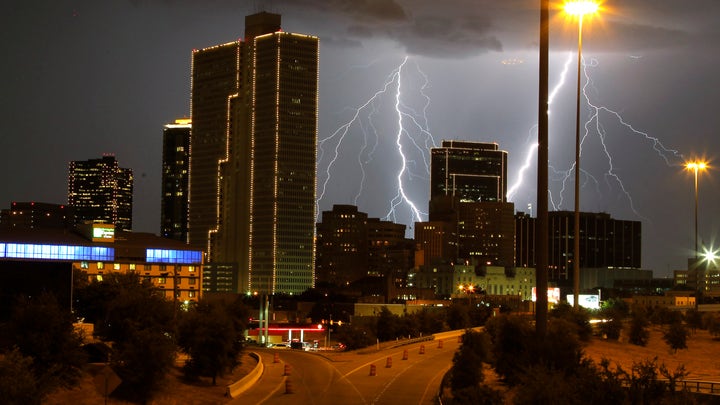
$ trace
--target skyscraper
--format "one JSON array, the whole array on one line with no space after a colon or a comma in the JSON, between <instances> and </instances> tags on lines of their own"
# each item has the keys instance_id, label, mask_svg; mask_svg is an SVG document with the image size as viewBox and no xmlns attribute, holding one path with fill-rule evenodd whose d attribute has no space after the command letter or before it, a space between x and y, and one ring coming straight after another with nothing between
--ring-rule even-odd
<instances>
[{"instance_id":1,"label":"skyscraper","mask_svg":"<svg viewBox=\"0 0 720 405\"><path fill-rule=\"evenodd\" d=\"M181 241L187 242L188 202L189 152L190 147L191 119L178 119L173 123L165 125L163 131L162 179L161 202L161 236Z\"/></svg>"},{"instance_id":2,"label":"skyscraper","mask_svg":"<svg viewBox=\"0 0 720 405\"><path fill-rule=\"evenodd\" d=\"M442 141L442 147L431 149L431 194L429 220L451 223L454 230L456 255L447 259L457 262L471 262L478 265L512 266L514 262L514 223L513 218L514 204L506 202L507 178L507 152L500 150L498 144L464 141Z\"/></svg>"},{"instance_id":3,"label":"skyscraper","mask_svg":"<svg viewBox=\"0 0 720 405\"><path fill-rule=\"evenodd\" d=\"M78 224L88 221L103 222L115 225L116 229L123 230L132 230L132 210L133 176L131 169L120 168L114 156L106 155L101 158L84 161L73 161L69 164L68 187L68 204L72 207L74 216L74 223Z\"/></svg>"},{"instance_id":4,"label":"skyscraper","mask_svg":"<svg viewBox=\"0 0 720 405\"><path fill-rule=\"evenodd\" d=\"M499 150L499 144L449 140L451 141L443 141L441 147L431 149L431 199L440 196L456 196L463 202L505 202L507 187L507 152Z\"/></svg>"},{"instance_id":5,"label":"skyscraper","mask_svg":"<svg viewBox=\"0 0 720 405\"><path fill-rule=\"evenodd\" d=\"M239 292L300 293L314 284L314 240L318 83L318 37L280 31L280 15L263 12L245 18L245 39L193 52L192 85L192 112L193 128L191 137L189 243L207 248L210 262L234 265L239 273Z\"/></svg>"}]
</instances>

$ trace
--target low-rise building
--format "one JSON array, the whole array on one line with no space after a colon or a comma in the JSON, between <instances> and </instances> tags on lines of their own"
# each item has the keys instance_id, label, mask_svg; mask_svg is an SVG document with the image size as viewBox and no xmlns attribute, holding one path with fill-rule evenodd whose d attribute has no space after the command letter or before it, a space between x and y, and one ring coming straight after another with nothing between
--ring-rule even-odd
<instances>
[{"instance_id":1,"label":"low-rise building","mask_svg":"<svg viewBox=\"0 0 720 405\"><path fill-rule=\"evenodd\" d=\"M6 294L24 294L23 280L33 280L33 268L47 267L49 263L68 264L73 271L68 274L67 286L72 285L69 279L77 269L84 272L90 280L101 280L109 274L133 272L150 281L160 289L165 291L166 298L182 301L196 301L200 298L202 287L203 251L191 249L187 244L151 234L126 231L116 231L112 225L93 223L88 223L71 230L63 229L0 230L0 269L13 269L12 280L7 279L8 274L0 271L0 280L14 282L17 286L3 289Z\"/></svg>"}]
</instances>

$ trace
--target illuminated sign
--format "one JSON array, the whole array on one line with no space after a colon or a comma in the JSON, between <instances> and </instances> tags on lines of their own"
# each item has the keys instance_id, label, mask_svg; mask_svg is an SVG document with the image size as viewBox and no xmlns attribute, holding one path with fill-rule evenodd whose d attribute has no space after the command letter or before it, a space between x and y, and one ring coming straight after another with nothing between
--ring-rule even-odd
<instances>
[{"instance_id":1,"label":"illuminated sign","mask_svg":"<svg viewBox=\"0 0 720 405\"><path fill-rule=\"evenodd\" d=\"M558 288L547 288L548 303L554 304L558 304L560 301L560 289ZM532 287L532 301L535 302L537 297L536 294L536 287Z\"/></svg>"},{"instance_id":2,"label":"illuminated sign","mask_svg":"<svg viewBox=\"0 0 720 405\"><path fill-rule=\"evenodd\" d=\"M114 227L104 227L97 226L99 227L93 227L93 235L92 237L93 241L103 241L114 240L115 232Z\"/></svg>"},{"instance_id":3,"label":"illuminated sign","mask_svg":"<svg viewBox=\"0 0 720 405\"><path fill-rule=\"evenodd\" d=\"M590 309L600 309L600 300L598 294L578 294L578 301L579 306ZM567 302L572 306L574 306L574 294L567 294Z\"/></svg>"}]
</instances>

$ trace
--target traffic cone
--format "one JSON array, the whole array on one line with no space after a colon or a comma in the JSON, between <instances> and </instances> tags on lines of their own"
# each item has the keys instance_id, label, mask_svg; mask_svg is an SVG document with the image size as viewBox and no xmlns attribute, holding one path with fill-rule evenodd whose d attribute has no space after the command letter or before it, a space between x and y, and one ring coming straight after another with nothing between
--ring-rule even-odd
<instances>
[{"instance_id":1,"label":"traffic cone","mask_svg":"<svg viewBox=\"0 0 720 405\"><path fill-rule=\"evenodd\" d=\"M370 371L369 375L371 376L375 376L376 374L376 366L373 364L371 364L370 367Z\"/></svg>"},{"instance_id":2,"label":"traffic cone","mask_svg":"<svg viewBox=\"0 0 720 405\"><path fill-rule=\"evenodd\" d=\"M286 379L285 384L285 393L287 394L291 394L293 393L293 389L291 380L290 379Z\"/></svg>"},{"instance_id":3,"label":"traffic cone","mask_svg":"<svg viewBox=\"0 0 720 405\"><path fill-rule=\"evenodd\" d=\"M438 343L438 348L441 349L443 348L443 340L439 340Z\"/></svg>"},{"instance_id":4,"label":"traffic cone","mask_svg":"<svg viewBox=\"0 0 720 405\"><path fill-rule=\"evenodd\" d=\"M419 352L419 354L425 354L425 347L424 345L420 345Z\"/></svg>"},{"instance_id":5,"label":"traffic cone","mask_svg":"<svg viewBox=\"0 0 720 405\"><path fill-rule=\"evenodd\" d=\"M392 366L392 357L387 357L386 366L386 368L391 368Z\"/></svg>"},{"instance_id":6,"label":"traffic cone","mask_svg":"<svg viewBox=\"0 0 720 405\"><path fill-rule=\"evenodd\" d=\"M406 348L403 352L403 355L402 360L408 360L408 351Z\"/></svg>"},{"instance_id":7,"label":"traffic cone","mask_svg":"<svg viewBox=\"0 0 720 405\"><path fill-rule=\"evenodd\" d=\"M284 376L289 376L291 374L290 370L290 366L289 364L285 364L284 367Z\"/></svg>"}]
</instances>

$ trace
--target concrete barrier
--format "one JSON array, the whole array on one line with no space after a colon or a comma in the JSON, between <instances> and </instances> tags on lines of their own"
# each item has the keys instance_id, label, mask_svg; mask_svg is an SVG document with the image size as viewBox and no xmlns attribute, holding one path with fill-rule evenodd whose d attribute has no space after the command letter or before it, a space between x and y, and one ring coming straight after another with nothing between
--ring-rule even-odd
<instances>
[{"instance_id":1,"label":"concrete barrier","mask_svg":"<svg viewBox=\"0 0 720 405\"><path fill-rule=\"evenodd\" d=\"M226 395L231 398L235 398L254 385L263 373L264 369L264 365L262 359L258 353L252 352L248 354L257 360L257 365L243 378L227 386Z\"/></svg>"}]
</instances>

